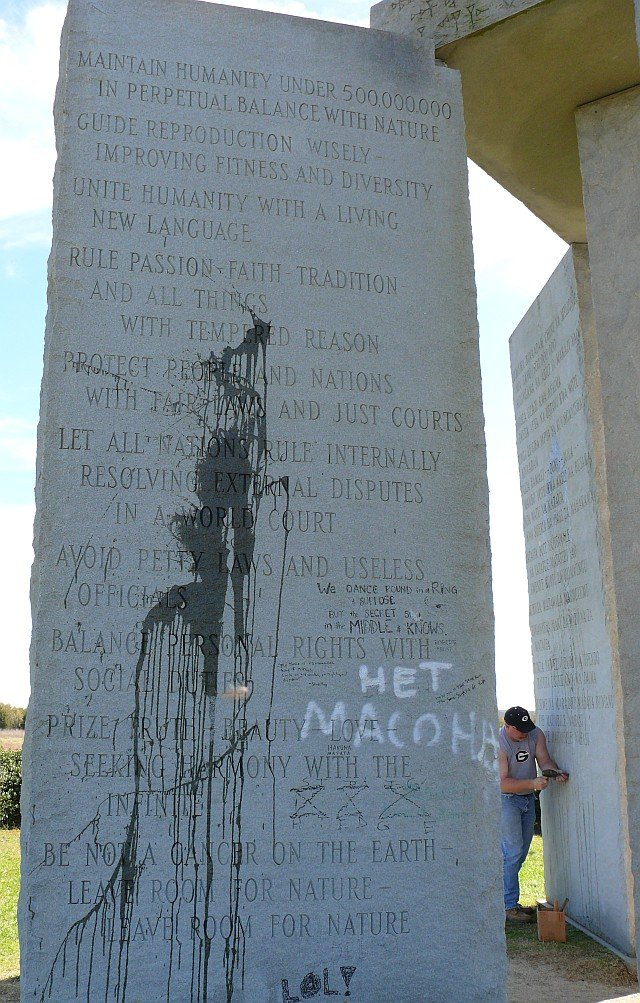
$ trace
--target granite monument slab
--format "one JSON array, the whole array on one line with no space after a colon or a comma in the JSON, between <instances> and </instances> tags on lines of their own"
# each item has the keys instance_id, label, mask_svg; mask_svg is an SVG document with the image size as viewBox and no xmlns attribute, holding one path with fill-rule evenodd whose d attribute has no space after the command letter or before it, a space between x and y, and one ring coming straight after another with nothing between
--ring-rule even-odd
<instances>
[{"instance_id":1,"label":"granite monument slab","mask_svg":"<svg viewBox=\"0 0 640 1003\"><path fill-rule=\"evenodd\" d=\"M612 604L611 554L604 493L602 415L587 248L578 244L569 251L516 330L510 342L527 561L537 721L545 732L555 760L570 773L570 782L563 787L553 784L541 794L546 892L550 900L569 898L568 915L628 956L635 952L625 761L615 608Z\"/></svg>"},{"instance_id":2,"label":"granite monument slab","mask_svg":"<svg viewBox=\"0 0 640 1003\"><path fill-rule=\"evenodd\" d=\"M435 64L432 46L385 33L202 3L71 0L64 30L56 113L58 156L39 448L33 599L32 692L26 746L21 924L23 999L133 1002L140 999L283 1003L327 995L367 1003L422 999L504 1000L504 963L497 824L496 725L485 459L463 120L458 75Z\"/></svg>"}]
</instances>

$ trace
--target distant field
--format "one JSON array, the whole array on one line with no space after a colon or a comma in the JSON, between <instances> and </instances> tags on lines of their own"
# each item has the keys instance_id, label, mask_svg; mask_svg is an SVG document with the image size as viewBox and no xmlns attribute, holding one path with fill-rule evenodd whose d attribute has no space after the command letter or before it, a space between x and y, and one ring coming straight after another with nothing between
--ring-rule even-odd
<instances>
[{"instance_id":1,"label":"distant field","mask_svg":"<svg viewBox=\"0 0 640 1003\"><path fill-rule=\"evenodd\" d=\"M24 731L17 729L0 729L0 749L9 751L22 749L24 737Z\"/></svg>"}]
</instances>

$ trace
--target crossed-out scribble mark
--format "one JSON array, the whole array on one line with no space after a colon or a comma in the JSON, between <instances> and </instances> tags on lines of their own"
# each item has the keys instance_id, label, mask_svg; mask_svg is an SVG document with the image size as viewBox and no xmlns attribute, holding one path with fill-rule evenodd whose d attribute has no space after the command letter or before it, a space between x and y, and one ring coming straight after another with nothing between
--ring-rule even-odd
<instances>
[{"instance_id":1,"label":"crossed-out scribble mark","mask_svg":"<svg viewBox=\"0 0 640 1003\"><path fill-rule=\"evenodd\" d=\"M295 828L310 820L325 822L329 816L315 802L325 791L325 786L323 782L313 784L307 779L301 787L291 788L291 792L295 794L295 809L290 816Z\"/></svg>"},{"instance_id":2,"label":"crossed-out scribble mark","mask_svg":"<svg viewBox=\"0 0 640 1003\"><path fill-rule=\"evenodd\" d=\"M385 783L385 788L393 793L395 797L380 814L377 826L378 830L385 830L390 828L388 823L394 818L423 819L430 819L431 815L427 808L417 799L422 787L420 781L408 780L405 784L392 781Z\"/></svg>"}]
</instances>

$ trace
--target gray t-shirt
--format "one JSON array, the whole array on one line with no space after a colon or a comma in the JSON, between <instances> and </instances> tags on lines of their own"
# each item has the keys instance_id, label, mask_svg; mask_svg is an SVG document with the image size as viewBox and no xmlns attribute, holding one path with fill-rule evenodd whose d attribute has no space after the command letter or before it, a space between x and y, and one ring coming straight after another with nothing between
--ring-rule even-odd
<instances>
[{"instance_id":1,"label":"gray t-shirt","mask_svg":"<svg viewBox=\"0 0 640 1003\"><path fill-rule=\"evenodd\" d=\"M540 730L536 727L520 741L512 741L506 734L504 727L499 730L499 745L501 750L506 753L508 764L508 778L516 780L528 780L536 778L537 774L535 755L535 749Z\"/></svg>"}]
</instances>

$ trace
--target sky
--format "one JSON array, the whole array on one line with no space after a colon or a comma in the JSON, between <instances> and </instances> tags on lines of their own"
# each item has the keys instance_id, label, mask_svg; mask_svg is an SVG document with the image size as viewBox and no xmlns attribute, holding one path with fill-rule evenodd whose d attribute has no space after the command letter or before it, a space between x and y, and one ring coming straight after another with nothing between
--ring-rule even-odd
<instances>
[{"instance_id":1,"label":"sky","mask_svg":"<svg viewBox=\"0 0 640 1003\"><path fill-rule=\"evenodd\" d=\"M29 693L28 655L30 632L29 602L36 439L46 306L46 275L51 236L52 179L55 160L52 108L58 68L59 39L66 3L23 0L0 0L0 344L3 350L0 371L0 549L3 571L0 577L0 701L25 707ZM564 243L478 168L470 164L470 189L480 328L480 344L487 441L496 636L497 703L502 709L514 703L533 705L533 694L527 592L508 344L512 332L567 249ZM369 5L361 0L255 2L239 6L367 26Z\"/></svg>"}]
</instances>

